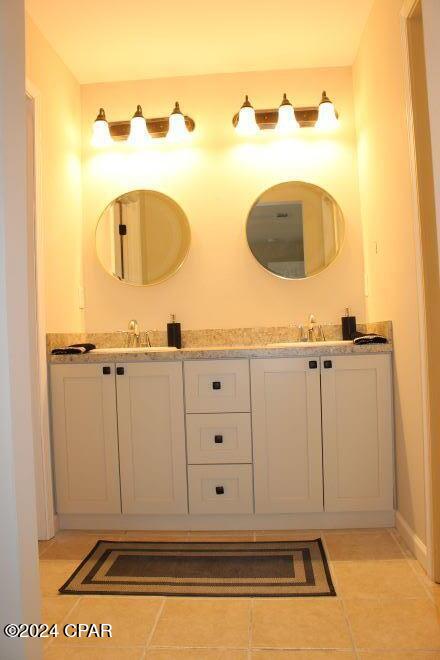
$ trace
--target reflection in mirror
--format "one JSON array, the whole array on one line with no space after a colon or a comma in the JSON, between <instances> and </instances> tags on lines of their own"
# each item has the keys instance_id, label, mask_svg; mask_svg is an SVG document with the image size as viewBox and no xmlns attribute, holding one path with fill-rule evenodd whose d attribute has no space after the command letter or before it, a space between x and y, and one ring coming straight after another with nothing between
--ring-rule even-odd
<instances>
[{"instance_id":1,"label":"reflection in mirror","mask_svg":"<svg viewBox=\"0 0 440 660\"><path fill-rule=\"evenodd\" d=\"M254 204L249 214L246 229L248 245L253 255L264 268L274 274L287 279L296 279L305 278L318 273L327 267L337 256L342 244L344 233L344 223L342 213L335 200L325 191L317 186L301 182L286 182L274 186L263 193Z\"/></svg>"},{"instance_id":2,"label":"reflection in mirror","mask_svg":"<svg viewBox=\"0 0 440 660\"><path fill-rule=\"evenodd\" d=\"M190 229L188 221L181 207L169 197L161 193L148 190L136 190L122 195L111 202L100 216L96 232L96 247L99 260L107 272L124 282L137 285L149 285L161 282L173 275L183 263L188 252L190 243Z\"/></svg>"}]
</instances>

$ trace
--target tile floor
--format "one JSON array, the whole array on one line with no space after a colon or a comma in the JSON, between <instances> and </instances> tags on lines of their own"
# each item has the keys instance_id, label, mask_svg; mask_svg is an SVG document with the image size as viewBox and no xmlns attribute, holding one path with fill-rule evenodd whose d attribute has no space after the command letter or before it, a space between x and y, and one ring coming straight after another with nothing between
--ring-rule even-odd
<instances>
[{"instance_id":1,"label":"tile floor","mask_svg":"<svg viewBox=\"0 0 440 660\"><path fill-rule=\"evenodd\" d=\"M112 623L114 636L110 639L68 639L61 637L44 642L44 660L297 660L314 659L405 660L440 659L440 586L432 583L418 563L407 550L394 529L354 530L291 532L83 532L63 531L50 541L40 543L41 584L43 599L43 620L47 623ZM320 535L325 544L338 597L334 598L290 598L270 599L127 597L99 596L60 596L57 590L99 538L111 540L278 540L315 538Z\"/></svg>"}]
</instances>

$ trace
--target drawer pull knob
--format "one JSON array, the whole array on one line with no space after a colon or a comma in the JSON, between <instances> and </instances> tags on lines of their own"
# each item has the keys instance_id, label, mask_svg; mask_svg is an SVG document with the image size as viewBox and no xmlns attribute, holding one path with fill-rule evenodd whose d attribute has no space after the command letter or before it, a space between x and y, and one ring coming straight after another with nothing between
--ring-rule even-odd
<instances>
[{"instance_id":1,"label":"drawer pull knob","mask_svg":"<svg viewBox=\"0 0 440 660\"><path fill-rule=\"evenodd\" d=\"M317 367L318 365L316 360L313 360L309 361L309 368L312 369L317 369Z\"/></svg>"},{"instance_id":2,"label":"drawer pull knob","mask_svg":"<svg viewBox=\"0 0 440 660\"><path fill-rule=\"evenodd\" d=\"M216 444L222 444L223 442L223 436L221 435L215 435L214 439Z\"/></svg>"},{"instance_id":3,"label":"drawer pull knob","mask_svg":"<svg viewBox=\"0 0 440 660\"><path fill-rule=\"evenodd\" d=\"M116 371L117 375L124 375L125 371L124 367L117 367Z\"/></svg>"},{"instance_id":4,"label":"drawer pull knob","mask_svg":"<svg viewBox=\"0 0 440 660\"><path fill-rule=\"evenodd\" d=\"M332 368L332 361L330 360L324 360L324 367L325 369L329 369Z\"/></svg>"},{"instance_id":5,"label":"drawer pull knob","mask_svg":"<svg viewBox=\"0 0 440 660\"><path fill-rule=\"evenodd\" d=\"M103 376L104 375L110 375L111 373L111 368L108 366L104 366L102 369Z\"/></svg>"},{"instance_id":6,"label":"drawer pull knob","mask_svg":"<svg viewBox=\"0 0 440 660\"><path fill-rule=\"evenodd\" d=\"M217 495L221 495L224 494L224 487L222 486L216 486L215 490Z\"/></svg>"},{"instance_id":7,"label":"drawer pull knob","mask_svg":"<svg viewBox=\"0 0 440 660\"><path fill-rule=\"evenodd\" d=\"M221 382L219 381L213 381L212 384L212 389L215 390L220 390L221 388Z\"/></svg>"}]
</instances>

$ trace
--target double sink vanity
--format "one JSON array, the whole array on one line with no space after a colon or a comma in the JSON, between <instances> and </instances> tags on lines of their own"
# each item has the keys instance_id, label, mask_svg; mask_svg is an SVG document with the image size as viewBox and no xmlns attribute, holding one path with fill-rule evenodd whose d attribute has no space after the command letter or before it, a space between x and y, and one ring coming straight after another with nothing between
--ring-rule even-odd
<instances>
[{"instance_id":1,"label":"double sink vanity","mask_svg":"<svg viewBox=\"0 0 440 660\"><path fill-rule=\"evenodd\" d=\"M393 525L394 505L391 343L360 346L341 340L341 326L319 327L311 316L307 330L294 335L290 327L223 330L185 330L182 350L166 348L165 332L145 333L145 347L140 346L138 322L129 322L138 344L121 350L121 334L89 335L73 338L100 346L88 354L51 356L51 411L57 511L61 528L128 529L231 529L344 527ZM288 287L295 301L296 281L319 275L333 264L343 249L345 225L342 210L330 193L309 182L293 181L273 185L255 200L246 220L248 268L264 269L264 277L273 278L273 293ZM96 230L96 256L115 287L159 285L182 270L190 248L191 230L186 214L174 200L158 191L134 190L117 197L102 211ZM391 324L384 323L358 329L381 333L391 339ZM73 343L64 336L56 337L50 347ZM146 305L140 289L139 304Z\"/></svg>"},{"instance_id":2,"label":"double sink vanity","mask_svg":"<svg viewBox=\"0 0 440 660\"><path fill-rule=\"evenodd\" d=\"M51 356L51 401L57 511L61 528L230 529L342 527L391 525L393 521L393 447L391 343L356 347L350 340L314 342L275 342L262 345L189 347L178 350L166 347L136 348L103 348L78 356Z\"/></svg>"}]
</instances>

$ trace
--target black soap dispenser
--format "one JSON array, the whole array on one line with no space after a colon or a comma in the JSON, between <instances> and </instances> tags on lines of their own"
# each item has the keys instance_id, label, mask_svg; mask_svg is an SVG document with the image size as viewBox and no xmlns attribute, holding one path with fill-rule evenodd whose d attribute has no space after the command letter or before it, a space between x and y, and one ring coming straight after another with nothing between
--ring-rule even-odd
<instances>
[{"instance_id":1,"label":"black soap dispenser","mask_svg":"<svg viewBox=\"0 0 440 660\"><path fill-rule=\"evenodd\" d=\"M181 324L175 321L175 314L171 314L171 321L167 325L167 332L168 346L173 346L179 349L181 348Z\"/></svg>"},{"instance_id":2,"label":"black soap dispenser","mask_svg":"<svg viewBox=\"0 0 440 660\"><path fill-rule=\"evenodd\" d=\"M347 306L345 316L341 318L342 326L342 334L343 340L350 340L354 339L357 335L356 326L356 316L350 316L350 312Z\"/></svg>"}]
</instances>

